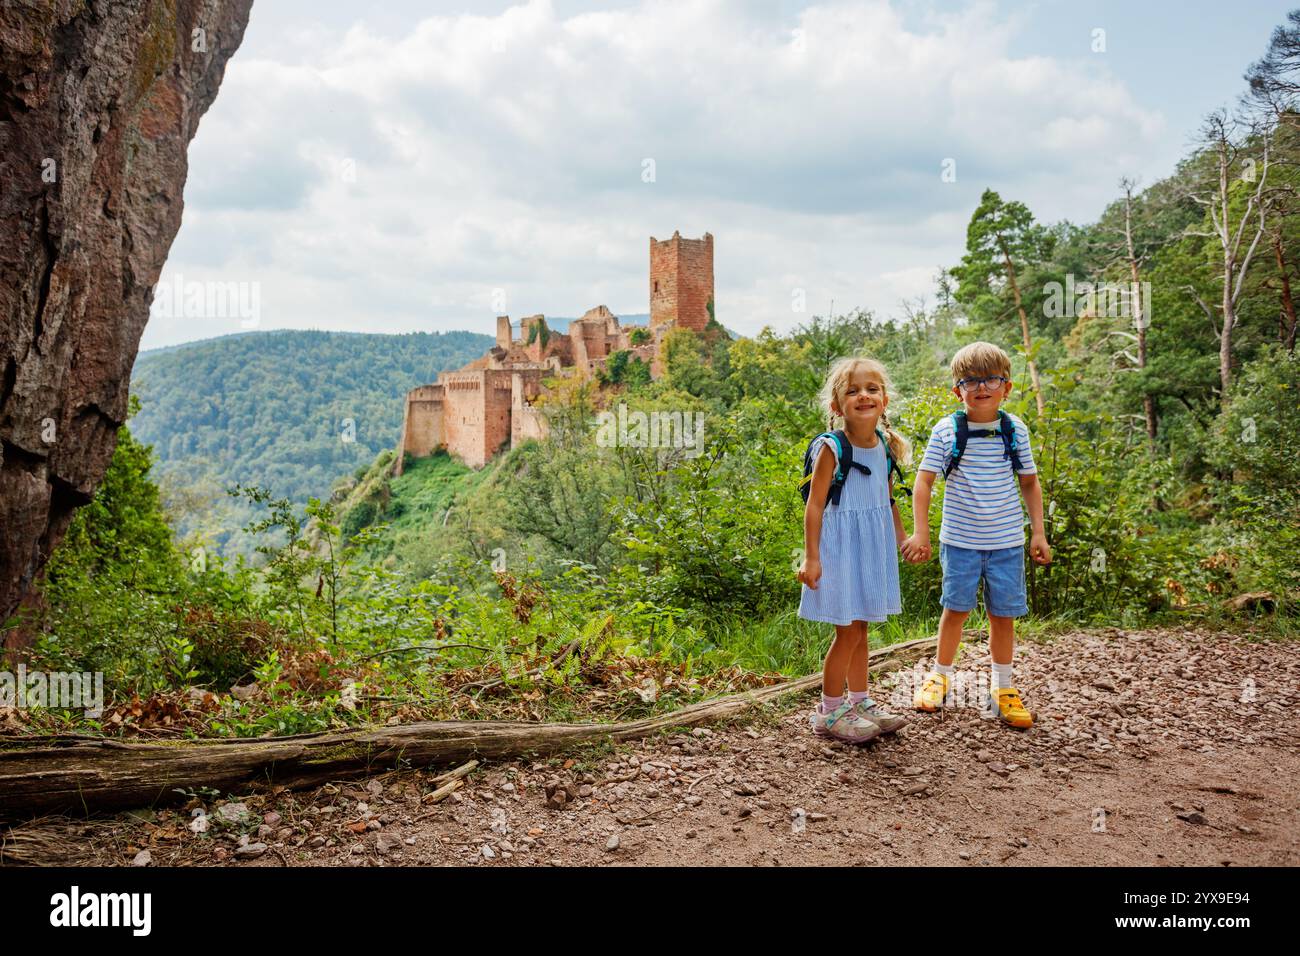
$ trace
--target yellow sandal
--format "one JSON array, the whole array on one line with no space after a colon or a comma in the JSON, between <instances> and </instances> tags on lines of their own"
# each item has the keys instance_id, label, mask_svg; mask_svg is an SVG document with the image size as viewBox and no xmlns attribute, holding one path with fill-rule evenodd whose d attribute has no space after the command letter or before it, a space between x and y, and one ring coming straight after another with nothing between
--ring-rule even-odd
<instances>
[{"instance_id":1,"label":"yellow sandal","mask_svg":"<svg viewBox=\"0 0 1300 956\"><path fill-rule=\"evenodd\" d=\"M926 677L920 688L916 692L914 698L914 708L926 712L934 712L942 708L951 686L951 678L932 670Z\"/></svg>"},{"instance_id":2,"label":"yellow sandal","mask_svg":"<svg viewBox=\"0 0 1300 956\"><path fill-rule=\"evenodd\" d=\"M1003 722L1013 727L1024 729L1033 726L1033 715L1024 705L1017 690L1013 688L1003 688L992 691L989 700L988 713L982 715L989 719L996 716Z\"/></svg>"}]
</instances>

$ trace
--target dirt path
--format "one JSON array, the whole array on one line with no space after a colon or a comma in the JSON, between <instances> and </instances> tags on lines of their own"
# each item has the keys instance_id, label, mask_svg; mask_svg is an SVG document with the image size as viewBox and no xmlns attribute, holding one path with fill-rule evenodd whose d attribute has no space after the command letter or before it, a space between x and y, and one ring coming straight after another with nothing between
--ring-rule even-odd
<instances>
[{"instance_id":1,"label":"dirt path","mask_svg":"<svg viewBox=\"0 0 1300 956\"><path fill-rule=\"evenodd\" d=\"M296 794L251 795L220 815L216 804L205 804L212 825L202 837L188 832L191 811L145 811L97 822L59 822L71 843L66 863L128 864L145 848L155 864L301 865L694 865L904 864L987 865L1011 859L1020 864L1293 865L1300 863L1300 716L1300 666L1293 643L1200 631L1078 632L1019 648L1016 677L1037 725L1024 733L983 719L970 707L949 709L943 716L912 713L903 731L856 748L811 736L806 722L811 696L724 727L703 728L629 745L584 751L568 761L498 763L476 769L463 788L436 806L422 804L434 773L401 772ZM986 670L987 646L968 645L958 673ZM558 781L575 795L560 810L548 806L547 784ZM910 697L910 671L893 674L874 688L878 698L892 680L900 697ZM236 855L239 836L268 845L258 856Z\"/></svg>"}]
</instances>

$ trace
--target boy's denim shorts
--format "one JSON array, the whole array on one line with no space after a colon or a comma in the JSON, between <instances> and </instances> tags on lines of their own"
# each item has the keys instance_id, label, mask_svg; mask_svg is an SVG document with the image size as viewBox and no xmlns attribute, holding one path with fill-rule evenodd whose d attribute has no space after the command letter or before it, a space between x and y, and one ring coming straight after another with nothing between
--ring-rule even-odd
<instances>
[{"instance_id":1,"label":"boy's denim shorts","mask_svg":"<svg viewBox=\"0 0 1300 956\"><path fill-rule=\"evenodd\" d=\"M940 542L940 556L943 575L941 605L955 611L970 611L976 609L978 584L983 577L985 609L988 614L1001 617L1019 617L1027 614L1024 546L992 550L974 550Z\"/></svg>"}]
</instances>

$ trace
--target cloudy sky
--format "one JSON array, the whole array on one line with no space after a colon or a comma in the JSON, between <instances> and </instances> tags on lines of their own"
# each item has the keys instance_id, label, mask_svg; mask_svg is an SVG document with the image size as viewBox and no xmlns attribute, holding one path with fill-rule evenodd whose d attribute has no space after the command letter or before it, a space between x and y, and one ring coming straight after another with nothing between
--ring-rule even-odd
<instances>
[{"instance_id":1,"label":"cloudy sky","mask_svg":"<svg viewBox=\"0 0 1300 956\"><path fill-rule=\"evenodd\" d=\"M150 348L257 327L387 332L467 329L492 334L494 314L574 316L601 302L620 314L648 312L648 237L714 235L717 317L732 330L786 329L816 314L859 306L897 315L900 302L931 293L935 271L959 259L969 216L986 186L1027 203L1041 220L1092 221L1113 197L1122 174L1149 183L1170 173L1205 112L1231 102L1290 4L1270 2L948 2L912 0L801 3L776 0L477 3L386 0L382 8L337 0L256 0L246 37L191 148L184 220L162 277L167 289L191 293L235 282L244 298L225 305L160 295L141 347Z\"/></svg>"}]
</instances>

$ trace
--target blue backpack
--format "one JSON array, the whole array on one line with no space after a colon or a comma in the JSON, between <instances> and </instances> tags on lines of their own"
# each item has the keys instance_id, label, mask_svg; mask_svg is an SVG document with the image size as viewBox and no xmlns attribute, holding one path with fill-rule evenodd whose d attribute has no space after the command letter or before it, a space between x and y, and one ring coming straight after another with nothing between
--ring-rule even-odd
<instances>
[{"instance_id":1,"label":"blue backpack","mask_svg":"<svg viewBox=\"0 0 1300 956\"><path fill-rule=\"evenodd\" d=\"M828 492L827 502L838 505L845 481L850 471L855 469L866 475L872 474L870 468L864 463L854 461L852 446L844 430L840 429L832 432L824 432L811 439L804 453L803 476L799 484L800 493L806 505L810 495L812 475L815 463L814 449L821 438L829 438L834 441L839 452L834 476ZM883 430L877 428L876 433L886 452L887 466L886 482L896 472L903 492L910 495L912 491L903 484L905 475L895 459Z\"/></svg>"}]
</instances>

